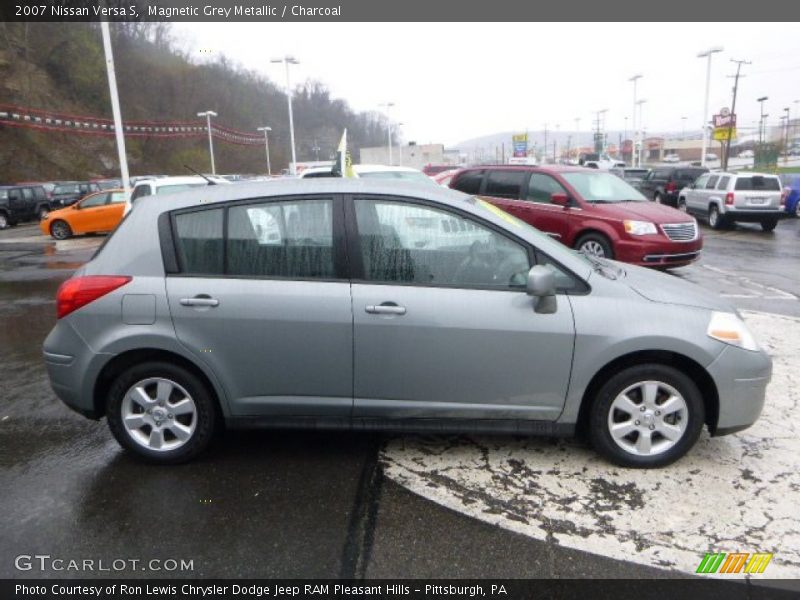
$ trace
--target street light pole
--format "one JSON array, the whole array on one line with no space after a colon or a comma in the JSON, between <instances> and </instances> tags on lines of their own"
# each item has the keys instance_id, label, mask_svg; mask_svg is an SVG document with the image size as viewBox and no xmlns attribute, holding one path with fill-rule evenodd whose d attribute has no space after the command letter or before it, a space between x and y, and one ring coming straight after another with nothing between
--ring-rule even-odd
<instances>
[{"instance_id":1,"label":"street light pole","mask_svg":"<svg viewBox=\"0 0 800 600\"><path fill-rule=\"evenodd\" d=\"M785 140L783 145L784 159L784 164L788 163L788 155L789 135L790 113L790 107L785 107L784 110L785 114L783 118L785 118L786 122L785 127Z\"/></svg>"},{"instance_id":2,"label":"street light pole","mask_svg":"<svg viewBox=\"0 0 800 600\"><path fill-rule=\"evenodd\" d=\"M130 184L123 128L116 79L112 47L111 45L108 21L104 20L100 23L107 69L107 74L112 106L115 134L121 173L122 185L125 193L126 201L129 203Z\"/></svg>"},{"instance_id":3,"label":"street light pole","mask_svg":"<svg viewBox=\"0 0 800 600\"><path fill-rule=\"evenodd\" d=\"M630 78L629 81L633 82L633 111L632 130L634 134L634 148L636 148L636 142L638 138L638 134L636 117L637 97L637 81L642 78L642 74L636 74ZM635 151L634 154L633 167L640 166L636 164L635 155Z\"/></svg>"},{"instance_id":4,"label":"street light pole","mask_svg":"<svg viewBox=\"0 0 800 600\"><path fill-rule=\"evenodd\" d=\"M764 111L764 101L768 100L768 96L764 96L757 99L760 105L759 135L759 145L763 144L764 130L764 120L765 116Z\"/></svg>"},{"instance_id":5,"label":"street light pole","mask_svg":"<svg viewBox=\"0 0 800 600\"><path fill-rule=\"evenodd\" d=\"M581 120L578 116L575 120L576 124L575 141L576 159L576 163L580 158L580 143L579 139L580 133L580 120Z\"/></svg>"},{"instance_id":6,"label":"street light pole","mask_svg":"<svg viewBox=\"0 0 800 600\"><path fill-rule=\"evenodd\" d=\"M682 135L680 139L685 140L686 123L687 117L685 116L681 116L682 122Z\"/></svg>"},{"instance_id":7,"label":"street light pole","mask_svg":"<svg viewBox=\"0 0 800 600\"><path fill-rule=\"evenodd\" d=\"M269 148L268 133L272 128L268 126L264 126L262 127L258 127L256 131L263 131L264 135L265 143L266 155L268 170L268 175L271 176L271 169Z\"/></svg>"},{"instance_id":8,"label":"street light pole","mask_svg":"<svg viewBox=\"0 0 800 600\"><path fill-rule=\"evenodd\" d=\"M698 53L697 58L707 58L707 67L706 76L705 95L702 122L702 126L701 167L706 165L707 137L706 125L708 118L708 110L710 86L711 61L713 53L718 53L723 51L723 47L717 46L702 52Z\"/></svg>"},{"instance_id":9,"label":"street light pole","mask_svg":"<svg viewBox=\"0 0 800 600\"><path fill-rule=\"evenodd\" d=\"M271 59L270 63L283 63L285 67L286 83L286 90L289 116L290 136L292 162L290 166L290 174L294 176L297 173L296 168L296 155L293 116L292 97L292 92L290 80L290 73L289 64L297 65L300 64L296 58L290 55L284 55L286 56Z\"/></svg>"},{"instance_id":10,"label":"street light pole","mask_svg":"<svg viewBox=\"0 0 800 600\"><path fill-rule=\"evenodd\" d=\"M401 122L397 124L396 136L397 141L398 161L398 166L402 166L402 149L400 133L400 127L405 124Z\"/></svg>"},{"instance_id":11,"label":"street light pole","mask_svg":"<svg viewBox=\"0 0 800 600\"><path fill-rule=\"evenodd\" d=\"M197 113L197 117L205 117L207 121L207 127L209 147L212 176L216 174L215 165L212 134L211 127L211 117L216 117L218 116L216 112L210 110L206 111Z\"/></svg>"},{"instance_id":12,"label":"street light pole","mask_svg":"<svg viewBox=\"0 0 800 600\"><path fill-rule=\"evenodd\" d=\"M392 166L393 161L392 150L392 128L389 114L390 108L394 106L394 102L388 102L378 105L381 107L385 107L385 114L387 122L387 138L388 154L389 166Z\"/></svg>"},{"instance_id":13,"label":"street light pole","mask_svg":"<svg viewBox=\"0 0 800 600\"><path fill-rule=\"evenodd\" d=\"M643 129L643 105L648 100L644 99L636 101L639 108L639 126ZM643 145L644 139L641 139L639 145L637 166L641 168L642 161ZM643 138L643 134L641 137Z\"/></svg>"}]
</instances>

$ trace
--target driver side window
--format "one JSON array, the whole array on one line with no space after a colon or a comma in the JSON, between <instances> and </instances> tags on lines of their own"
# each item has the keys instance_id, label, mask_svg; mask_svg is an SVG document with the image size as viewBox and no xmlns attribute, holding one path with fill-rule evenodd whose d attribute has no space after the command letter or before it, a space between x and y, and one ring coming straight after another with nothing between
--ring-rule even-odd
<instances>
[{"instance_id":1,"label":"driver side window","mask_svg":"<svg viewBox=\"0 0 800 600\"><path fill-rule=\"evenodd\" d=\"M90 197L80 202L80 207L83 209L101 206L105 204L108 198L108 193L104 194L100 193Z\"/></svg>"},{"instance_id":2,"label":"driver side window","mask_svg":"<svg viewBox=\"0 0 800 600\"><path fill-rule=\"evenodd\" d=\"M356 199L354 203L365 279L369 281L505 289L524 289L530 264L526 247L487 227L457 213L445 211L418 204L378 200Z\"/></svg>"}]
</instances>

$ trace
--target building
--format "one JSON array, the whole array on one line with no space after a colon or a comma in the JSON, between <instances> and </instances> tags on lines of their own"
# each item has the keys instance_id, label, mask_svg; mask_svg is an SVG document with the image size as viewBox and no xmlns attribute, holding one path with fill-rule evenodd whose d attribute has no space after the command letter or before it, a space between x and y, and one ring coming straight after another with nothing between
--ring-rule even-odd
<instances>
[{"instance_id":1,"label":"building","mask_svg":"<svg viewBox=\"0 0 800 600\"><path fill-rule=\"evenodd\" d=\"M378 164L396 166L400 165L420 169L429 164L460 164L458 151L445 151L444 144L427 144L419 145L411 141L408 145L392 147L392 160L389 159L389 151L387 145L360 149L360 164Z\"/></svg>"}]
</instances>

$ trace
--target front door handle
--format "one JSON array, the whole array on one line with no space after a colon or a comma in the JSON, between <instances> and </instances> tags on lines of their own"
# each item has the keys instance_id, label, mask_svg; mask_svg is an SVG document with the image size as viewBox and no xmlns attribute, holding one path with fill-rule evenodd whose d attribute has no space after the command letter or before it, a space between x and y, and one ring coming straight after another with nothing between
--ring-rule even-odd
<instances>
[{"instance_id":1,"label":"front door handle","mask_svg":"<svg viewBox=\"0 0 800 600\"><path fill-rule=\"evenodd\" d=\"M403 315L406 314L406 308L395 303L391 302L386 302L379 305L367 305L365 309L367 313L374 314Z\"/></svg>"},{"instance_id":2,"label":"front door handle","mask_svg":"<svg viewBox=\"0 0 800 600\"><path fill-rule=\"evenodd\" d=\"M211 297L207 295L198 295L192 298L181 298L179 303L183 306L204 307L215 307L219 305L219 300Z\"/></svg>"}]
</instances>

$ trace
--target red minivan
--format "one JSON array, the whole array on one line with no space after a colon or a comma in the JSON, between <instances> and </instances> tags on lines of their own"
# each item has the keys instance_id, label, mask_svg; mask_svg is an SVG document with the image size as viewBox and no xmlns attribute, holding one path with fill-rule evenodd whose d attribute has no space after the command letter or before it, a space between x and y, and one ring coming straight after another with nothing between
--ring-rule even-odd
<instances>
[{"instance_id":1,"label":"red minivan","mask_svg":"<svg viewBox=\"0 0 800 600\"><path fill-rule=\"evenodd\" d=\"M462 169L451 178L450 188L482 197L565 244L582 252L644 266L667 268L687 265L699 257L702 247L702 239L696 220L682 211L649 201L639 192L619 177L607 171L567 166L481 166Z\"/></svg>"}]
</instances>

